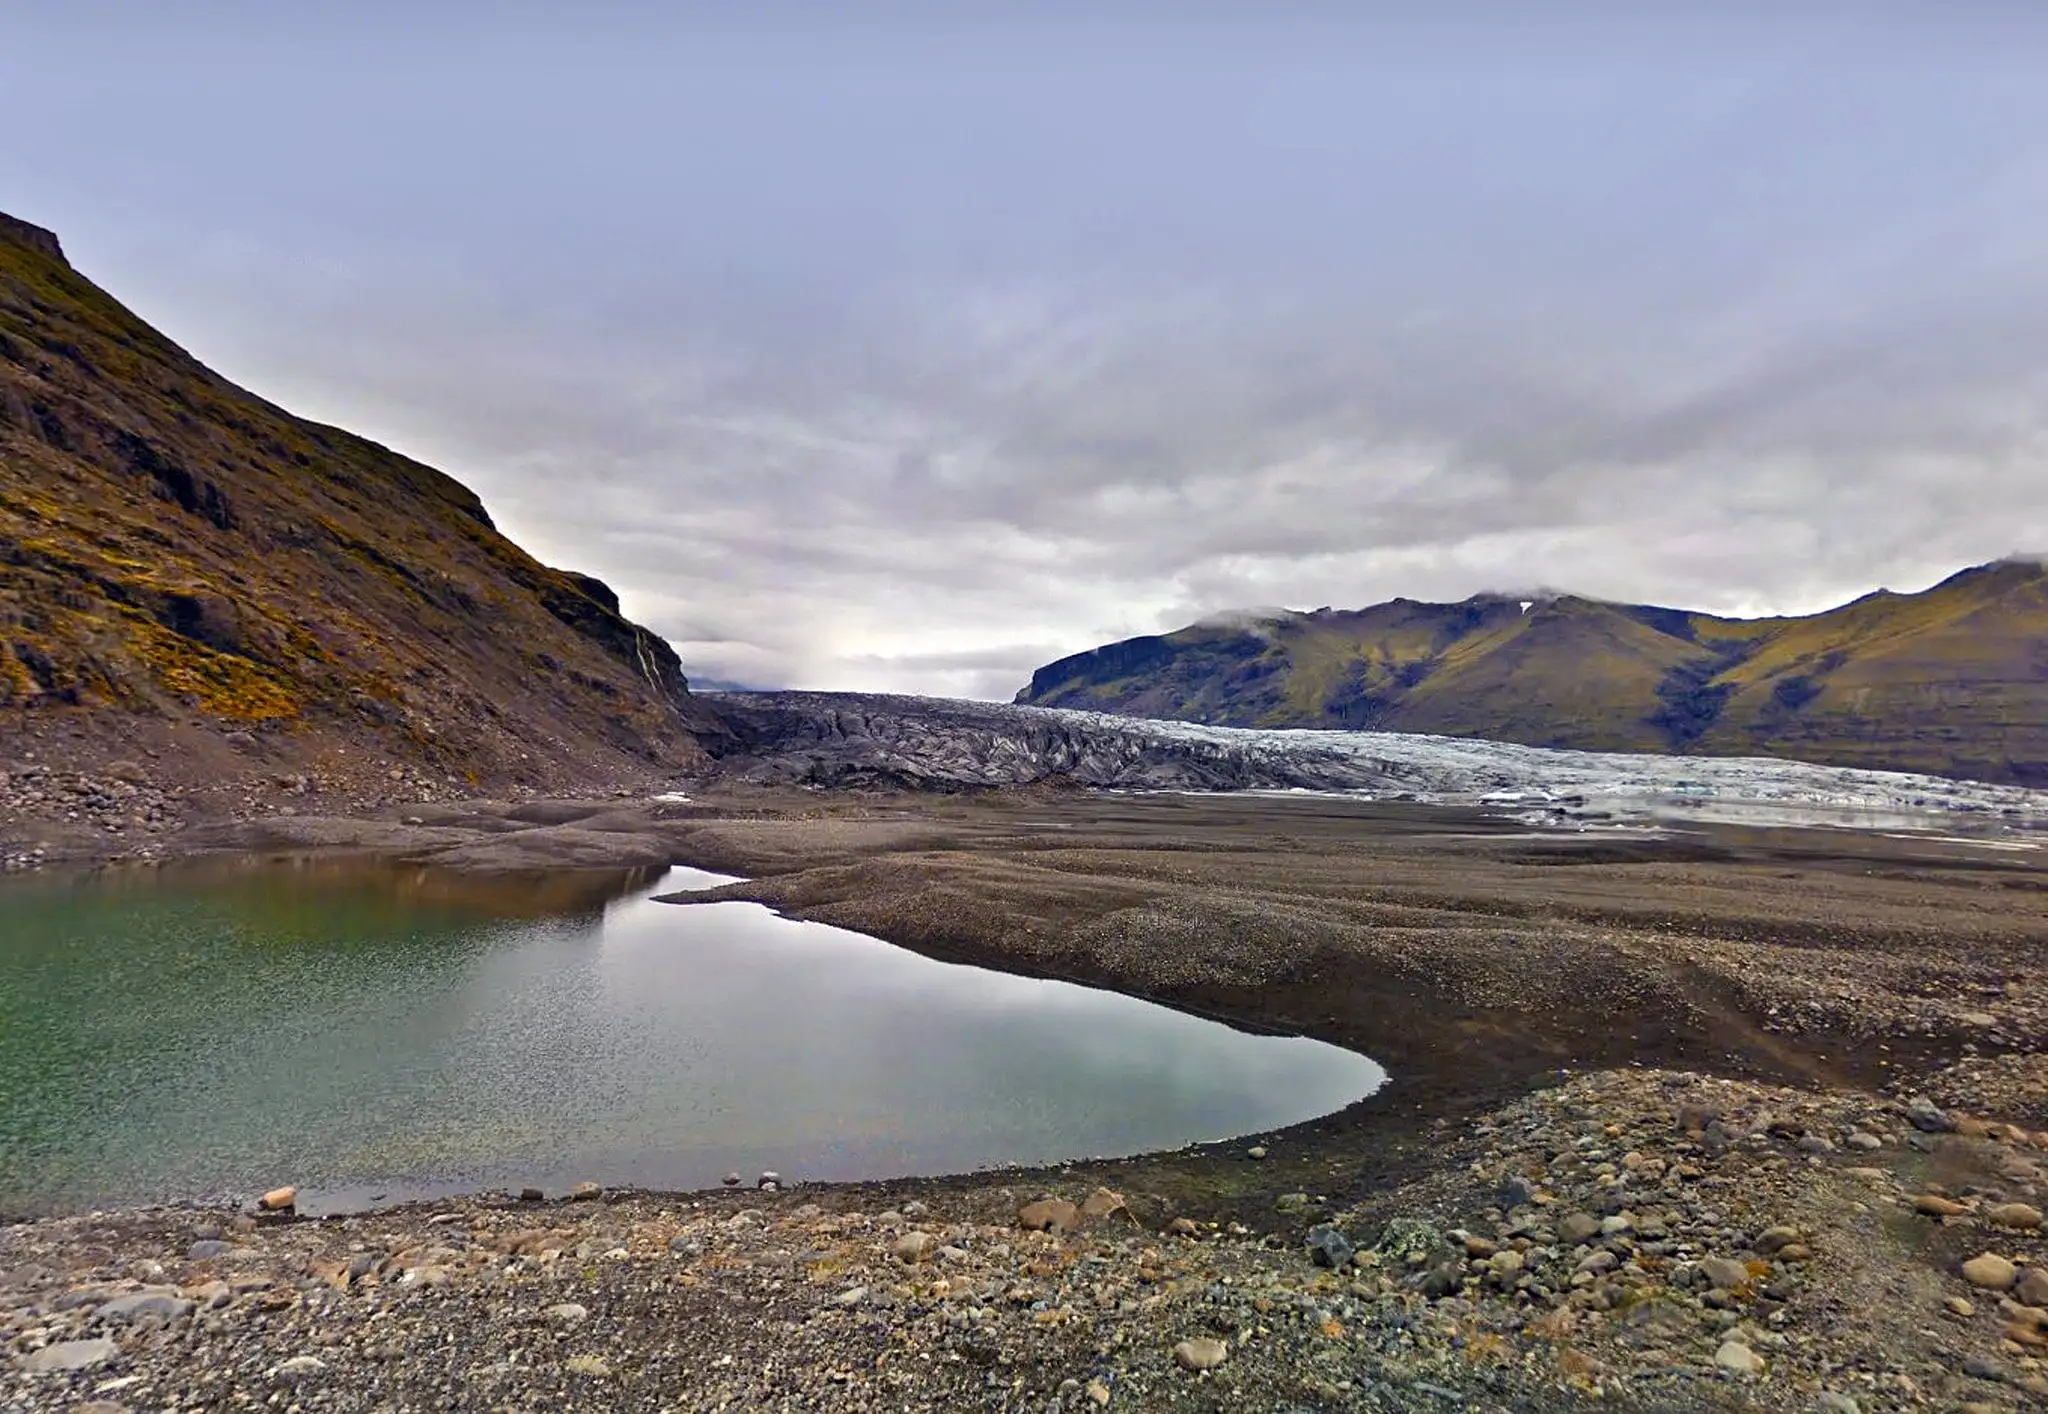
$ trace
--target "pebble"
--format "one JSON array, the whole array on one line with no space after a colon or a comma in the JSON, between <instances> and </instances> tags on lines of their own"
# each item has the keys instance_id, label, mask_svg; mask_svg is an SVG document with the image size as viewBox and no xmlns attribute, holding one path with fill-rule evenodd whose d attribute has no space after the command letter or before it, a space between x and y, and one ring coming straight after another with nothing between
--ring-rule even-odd
<instances>
[{"instance_id":1,"label":"pebble","mask_svg":"<svg viewBox=\"0 0 2048 1414\"><path fill-rule=\"evenodd\" d=\"M294 1209L297 1191L295 1185L285 1185L266 1192L258 1201L258 1206L264 1210L274 1212Z\"/></svg>"},{"instance_id":2,"label":"pebble","mask_svg":"<svg viewBox=\"0 0 2048 1414\"><path fill-rule=\"evenodd\" d=\"M587 1308L578 1303L564 1302L549 1306L544 1313L547 1318L560 1324L575 1324L584 1321L590 1314Z\"/></svg>"},{"instance_id":3,"label":"pebble","mask_svg":"<svg viewBox=\"0 0 2048 1414\"><path fill-rule=\"evenodd\" d=\"M1968 1211L1966 1205L1940 1195L1932 1194L1923 1194L1916 1197L1913 1202L1914 1210L1921 1215L1941 1217L1962 1215Z\"/></svg>"},{"instance_id":4,"label":"pebble","mask_svg":"<svg viewBox=\"0 0 2048 1414\"><path fill-rule=\"evenodd\" d=\"M2036 1266L2029 1266L2018 1273L2013 1293L2019 1301L2031 1307L2048 1307L2048 1271Z\"/></svg>"},{"instance_id":5,"label":"pebble","mask_svg":"<svg viewBox=\"0 0 2048 1414\"><path fill-rule=\"evenodd\" d=\"M1176 1362L1184 1369L1194 1373L1212 1370L1222 1365L1229 1356L1229 1346L1221 1340L1208 1337L1197 1337L1184 1340L1175 1345L1172 1352Z\"/></svg>"},{"instance_id":6,"label":"pebble","mask_svg":"<svg viewBox=\"0 0 2048 1414\"><path fill-rule=\"evenodd\" d=\"M1263 1160L1268 1157L1268 1149L1262 1145L1256 1145L1249 1148L1246 1152L1248 1157L1254 1160Z\"/></svg>"},{"instance_id":7,"label":"pebble","mask_svg":"<svg viewBox=\"0 0 2048 1414\"><path fill-rule=\"evenodd\" d=\"M593 1201L602 1197L604 1190L600 1184L590 1181L583 1181L574 1185L570 1191L569 1197L573 1201Z\"/></svg>"},{"instance_id":8,"label":"pebble","mask_svg":"<svg viewBox=\"0 0 2048 1414\"><path fill-rule=\"evenodd\" d=\"M1997 1226L2028 1230L2039 1229L2043 1223L2043 1215L2040 1209L2029 1204L2013 1202L2000 1204L1987 1209L1984 1215L1987 1221Z\"/></svg>"}]
</instances>

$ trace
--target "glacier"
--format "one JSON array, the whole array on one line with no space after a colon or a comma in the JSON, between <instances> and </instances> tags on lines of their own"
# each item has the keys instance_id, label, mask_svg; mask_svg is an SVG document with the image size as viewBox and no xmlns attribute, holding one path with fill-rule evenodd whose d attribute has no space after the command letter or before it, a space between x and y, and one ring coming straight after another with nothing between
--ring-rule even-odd
<instances>
[{"instance_id":1,"label":"glacier","mask_svg":"<svg viewBox=\"0 0 2048 1414\"><path fill-rule=\"evenodd\" d=\"M1741 823L1930 830L1968 822L2019 838L2048 838L2048 793L2014 786L1777 759L1589 752L1470 739L1384 732L1239 728L988 702L864 693L705 693L732 731L718 751L747 780L777 784L962 788L1020 785L1049 780L1120 790L1307 792L1486 809L1548 824L1588 828L1607 822L1694 819Z\"/></svg>"}]
</instances>

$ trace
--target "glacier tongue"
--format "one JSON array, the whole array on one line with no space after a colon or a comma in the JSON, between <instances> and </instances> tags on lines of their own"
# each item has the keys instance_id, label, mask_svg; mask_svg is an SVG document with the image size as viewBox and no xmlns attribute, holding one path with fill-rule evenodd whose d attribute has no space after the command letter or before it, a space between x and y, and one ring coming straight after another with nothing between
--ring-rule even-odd
<instances>
[{"instance_id":1,"label":"glacier tongue","mask_svg":"<svg viewBox=\"0 0 2048 1414\"><path fill-rule=\"evenodd\" d=\"M704 694L735 729L725 753L750 780L820 785L997 786L1060 778L1095 787L1162 790L1331 792L1452 805L1474 805L1566 823L1601 815L1635 818L1672 815L1773 824L1835 824L1879 828L1939 828L1967 815L2019 827L2048 824L2048 793L2008 786L1771 759L1598 753L1399 733L1245 729L1005 704L872 694Z\"/></svg>"}]
</instances>

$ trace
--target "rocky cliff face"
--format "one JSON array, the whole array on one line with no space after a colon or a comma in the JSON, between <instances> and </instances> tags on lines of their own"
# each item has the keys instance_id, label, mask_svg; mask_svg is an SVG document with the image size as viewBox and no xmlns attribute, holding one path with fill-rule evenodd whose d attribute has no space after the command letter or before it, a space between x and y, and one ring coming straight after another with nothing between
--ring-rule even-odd
<instances>
[{"instance_id":1,"label":"rocky cliff face","mask_svg":"<svg viewBox=\"0 0 2048 1414\"><path fill-rule=\"evenodd\" d=\"M542 784L692 767L705 762L696 735L719 724L692 696L670 645L620 615L617 597L598 580L542 566L498 532L477 496L447 476L352 434L296 418L214 374L70 267L54 234L0 216L0 736L50 743L44 759L150 746L219 765L395 761L473 780Z\"/></svg>"},{"instance_id":2,"label":"rocky cliff face","mask_svg":"<svg viewBox=\"0 0 2048 1414\"><path fill-rule=\"evenodd\" d=\"M1531 602L1486 595L1452 605L1399 600L1357 611L1276 615L1249 625L1196 625L1171 634L1129 640L1068 657L1038 670L1017 702L1238 726L1350 728L1466 736L1575 749L1766 756L2048 785L2048 571L2039 560L2010 560L1969 569L1920 594L1876 593L1829 612L1802 618L1735 620L1654 606L1620 605L1567 596Z\"/></svg>"}]
</instances>

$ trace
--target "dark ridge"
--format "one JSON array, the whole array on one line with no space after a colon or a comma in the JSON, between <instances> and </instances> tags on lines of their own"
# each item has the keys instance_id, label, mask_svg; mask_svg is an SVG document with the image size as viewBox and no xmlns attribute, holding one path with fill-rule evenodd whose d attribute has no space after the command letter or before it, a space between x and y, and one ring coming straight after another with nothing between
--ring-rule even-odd
<instances>
[{"instance_id":1,"label":"dark ridge","mask_svg":"<svg viewBox=\"0 0 2048 1414\"><path fill-rule=\"evenodd\" d=\"M1178 646L1161 636L1140 636L1069 656L1041 668L1034 673L1030 684L1018 697L1029 698L1052 690L1073 679L1084 678L1092 682L1115 680L1171 660L1178 653Z\"/></svg>"},{"instance_id":2,"label":"dark ridge","mask_svg":"<svg viewBox=\"0 0 2048 1414\"><path fill-rule=\"evenodd\" d=\"M1623 610L1628 616L1665 635L1688 642L1697 642L1697 634L1692 615L1682 610L1647 605L1643 606L1625 606Z\"/></svg>"},{"instance_id":3,"label":"dark ridge","mask_svg":"<svg viewBox=\"0 0 2048 1414\"><path fill-rule=\"evenodd\" d=\"M27 248L69 266L56 233L0 212L0 240Z\"/></svg>"}]
</instances>

